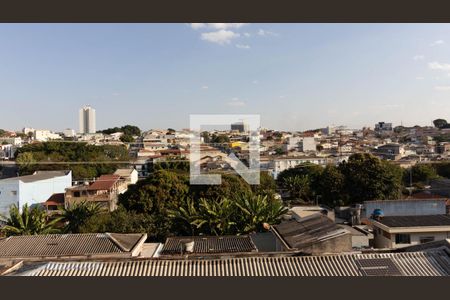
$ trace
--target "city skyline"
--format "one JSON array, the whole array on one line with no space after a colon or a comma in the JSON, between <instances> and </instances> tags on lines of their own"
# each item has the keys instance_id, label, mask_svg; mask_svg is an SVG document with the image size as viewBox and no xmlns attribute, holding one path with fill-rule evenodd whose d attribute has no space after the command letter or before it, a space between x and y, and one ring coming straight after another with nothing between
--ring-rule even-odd
<instances>
[{"instance_id":1,"label":"city skyline","mask_svg":"<svg viewBox=\"0 0 450 300\"><path fill-rule=\"evenodd\" d=\"M77 128L76 111L85 103L89 103L98 110L97 128L101 129L128 124L136 125L143 129L172 127L178 129L189 127L189 114L247 113L261 114L261 126L281 130L299 131L335 125L346 125L351 128L372 127L379 121L391 122L396 126L432 125L433 119L450 117L450 68L449 41L445 40L450 24L273 24L199 23L194 24L7 24L0 25L0 98L7 106L1 120L0 128L18 130L29 126L61 131L65 128Z\"/></svg>"}]
</instances>

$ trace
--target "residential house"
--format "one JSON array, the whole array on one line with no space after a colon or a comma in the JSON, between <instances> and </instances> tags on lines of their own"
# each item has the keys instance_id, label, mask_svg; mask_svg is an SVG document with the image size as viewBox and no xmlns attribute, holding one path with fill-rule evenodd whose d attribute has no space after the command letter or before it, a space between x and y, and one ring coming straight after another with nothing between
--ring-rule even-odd
<instances>
[{"instance_id":1,"label":"residential house","mask_svg":"<svg viewBox=\"0 0 450 300\"><path fill-rule=\"evenodd\" d=\"M414 216L382 216L372 220L372 223L374 235L374 243L376 248L398 248L435 241L449 239L450 237L450 216L446 215L416 215Z\"/></svg>"},{"instance_id":2,"label":"residential house","mask_svg":"<svg viewBox=\"0 0 450 300\"><path fill-rule=\"evenodd\" d=\"M64 193L66 189L72 187L72 171L37 171L31 175L7 178L7 179L0 180L0 215L9 216L9 210L12 205L17 205L21 211L23 205L27 204L30 206L43 204L46 201L55 193Z\"/></svg>"},{"instance_id":3,"label":"residential house","mask_svg":"<svg viewBox=\"0 0 450 300\"><path fill-rule=\"evenodd\" d=\"M128 185L125 179L121 179L121 176L114 174L101 176L91 184L76 186L66 189L65 196L65 206L69 207L74 204L84 202L93 202L99 204L104 209L110 211L114 211L117 207L118 196L126 191Z\"/></svg>"}]
</instances>

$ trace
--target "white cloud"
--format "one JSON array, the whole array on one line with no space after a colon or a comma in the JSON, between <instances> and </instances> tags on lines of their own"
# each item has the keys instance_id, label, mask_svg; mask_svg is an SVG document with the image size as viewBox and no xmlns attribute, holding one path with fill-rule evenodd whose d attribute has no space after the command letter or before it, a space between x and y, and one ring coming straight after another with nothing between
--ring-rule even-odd
<instances>
[{"instance_id":1,"label":"white cloud","mask_svg":"<svg viewBox=\"0 0 450 300\"><path fill-rule=\"evenodd\" d=\"M450 86L435 86L434 89L438 91L450 91Z\"/></svg>"},{"instance_id":2,"label":"white cloud","mask_svg":"<svg viewBox=\"0 0 450 300\"><path fill-rule=\"evenodd\" d=\"M113 92L112 95L112 96L116 97L120 95L121 94L117 92Z\"/></svg>"},{"instance_id":3,"label":"white cloud","mask_svg":"<svg viewBox=\"0 0 450 300\"><path fill-rule=\"evenodd\" d=\"M254 84L258 84L260 82L257 80L253 80L252 83Z\"/></svg>"},{"instance_id":4,"label":"white cloud","mask_svg":"<svg viewBox=\"0 0 450 300\"><path fill-rule=\"evenodd\" d=\"M418 60L423 60L425 58L424 55L416 55L412 58L417 61Z\"/></svg>"},{"instance_id":5,"label":"white cloud","mask_svg":"<svg viewBox=\"0 0 450 300\"><path fill-rule=\"evenodd\" d=\"M191 28L195 30L200 29L206 27L206 24L204 23L190 23Z\"/></svg>"},{"instance_id":6,"label":"white cloud","mask_svg":"<svg viewBox=\"0 0 450 300\"><path fill-rule=\"evenodd\" d=\"M438 40L434 41L434 42L429 45L431 46L435 46L444 44L444 41L442 40Z\"/></svg>"},{"instance_id":7,"label":"white cloud","mask_svg":"<svg viewBox=\"0 0 450 300\"><path fill-rule=\"evenodd\" d=\"M429 63L428 64L429 68L433 70L437 70L450 71L450 64L441 63L435 62L431 62Z\"/></svg>"},{"instance_id":8,"label":"white cloud","mask_svg":"<svg viewBox=\"0 0 450 300\"><path fill-rule=\"evenodd\" d=\"M222 29L217 31L204 33L201 34L201 39L207 41L215 43L220 44L220 45L229 44L231 40L240 36L240 34L232 31Z\"/></svg>"},{"instance_id":9,"label":"white cloud","mask_svg":"<svg viewBox=\"0 0 450 300\"><path fill-rule=\"evenodd\" d=\"M236 29L241 27L247 24L245 23L207 23L207 24L210 28L217 29L232 29L230 28Z\"/></svg>"},{"instance_id":10,"label":"white cloud","mask_svg":"<svg viewBox=\"0 0 450 300\"><path fill-rule=\"evenodd\" d=\"M200 88L204 89L208 89L209 87L205 85L204 85Z\"/></svg>"},{"instance_id":11,"label":"white cloud","mask_svg":"<svg viewBox=\"0 0 450 300\"><path fill-rule=\"evenodd\" d=\"M242 34L246 37L250 37L252 35L250 33L246 32Z\"/></svg>"},{"instance_id":12,"label":"white cloud","mask_svg":"<svg viewBox=\"0 0 450 300\"><path fill-rule=\"evenodd\" d=\"M258 35L263 36L277 36L279 35L273 32L261 29L259 29L257 33Z\"/></svg>"},{"instance_id":13,"label":"white cloud","mask_svg":"<svg viewBox=\"0 0 450 300\"><path fill-rule=\"evenodd\" d=\"M250 49L250 46L248 45L240 44L236 44L236 47L240 49Z\"/></svg>"},{"instance_id":14,"label":"white cloud","mask_svg":"<svg viewBox=\"0 0 450 300\"><path fill-rule=\"evenodd\" d=\"M229 106L237 107L241 107L246 105L245 102L236 97L234 98L233 98L226 104Z\"/></svg>"},{"instance_id":15,"label":"white cloud","mask_svg":"<svg viewBox=\"0 0 450 300\"><path fill-rule=\"evenodd\" d=\"M416 79L417 80L421 80L425 79L425 78L421 76L417 76Z\"/></svg>"}]
</instances>

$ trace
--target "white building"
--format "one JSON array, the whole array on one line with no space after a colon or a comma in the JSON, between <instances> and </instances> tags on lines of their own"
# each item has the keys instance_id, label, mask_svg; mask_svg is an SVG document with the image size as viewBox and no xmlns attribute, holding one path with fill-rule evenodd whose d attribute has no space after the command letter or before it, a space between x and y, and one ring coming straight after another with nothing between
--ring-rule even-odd
<instances>
[{"instance_id":1,"label":"white building","mask_svg":"<svg viewBox=\"0 0 450 300\"><path fill-rule=\"evenodd\" d=\"M84 134L89 133L95 133L96 131L96 118L95 109L94 109L89 106L84 106L86 107L81 108L79 112L79 132Z\"/></svg>"},{"instance_id":2,"label":"white building","mask_svg":"<svg viewBox=\"0 0 450 300\"><path fill-rule=\"evenodd\" d=\"M327 157L283 157L272 160L268 167L272 170L272 176L276 179L279 174L283 171L297 166L302 164L309 163L315 164L323 166L327 165L328 161Z\"/></svg>"},{"instance_id":3,"label":"white building","mask_svg":"<svg viewBox=\"0 0 450 300\"><path fill-rule=\"evenodd\" d=\"M43 203L52 195L56 193L64 193L66 188L72 187L72 171L37 171L32 175L16 177L0 180L0 215L7 217L9 216L9 210L12 205L16 205L21 209L24 204L28 204L30 206Z\"/></svg>"},{"instance_id":4,"label":"white building","mask_svg":"<svg viewBox=\"0 0 450 300\"><path fill-rule=\"evenodd\" d=\"M317 142L316 142L314 137L304 137L300 142L300 151L303 152L316 152L317 150L316 145L317 147Z\"/></svg>"},{"instance_id":5,"label":"white building","mask_svg":"<svg viewBox=\"0 0 450 300\"><path fill-rule=\"evenodd\" d=\"M75 137L76 135L76 131L73 129L68 128L64 130L63 133L65 137Z\"/></svg>"},{"instance_id":6,"label":"white building","mask_svg":"<svg viewBox=\"0 0 450 300\"><path fill-rule=\"evenodd\" d=\"M5 159L13 159L16 149L16 147L11 144L0 144L0 160Z\"/></svg>"},{"instance_id":7,"label":"white building","mask_svg":"<svg viewBox=\"0 0 450 300\"><path fill-rule=\"evenodd\" d=\"M449 239L450 237L450 216L446 215L417 215L413 216L385 216L377 220L373 220L372 224L374 231L374 242L376 248L400 248L435 241Z\"/></svg>"},{"instance_id":8,"label":"white building","mask_svg":"<svg viewBox=\"0 0 450 300\"><path fill-rule=\"evenodd\" d=\"M0 144L10 144L16 146L21 146L23 141L22 140L20 137L0 137Z\"/></svg>"},{"instance_id":9,"label":"white building","mask_svg":"<svg viewBox=\"0 0 450 300\"><path fill-rule=\"evenodd\" d=\"M46 130L35 130L34 133L34 139L37 141L45 142L51 140L62 139L62 138L59 134L51 132L52 131Z\"/></svg>"}]
</instances>

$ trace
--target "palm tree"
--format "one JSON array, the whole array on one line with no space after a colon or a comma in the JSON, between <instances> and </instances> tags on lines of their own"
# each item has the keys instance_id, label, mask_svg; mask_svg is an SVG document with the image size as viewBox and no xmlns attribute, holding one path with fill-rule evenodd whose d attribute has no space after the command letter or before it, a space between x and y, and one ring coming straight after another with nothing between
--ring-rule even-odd
<instances>
[{"instance_id":1,"label":"palm tree","mask_svg":"<svg viewBox=\"0 0 450 300\"><path fill-rule=\"evenodd\" d=\"M194 236L196 227L194 224L195 221L199 219L199 213L197 208L192 198L187 197L182 199L182 204L178 207L176 209L172 209L168 210L168 216L174 220L177 226L177 230Z\"/></svg>"},{"instance_id":2,"label":"palm tree","mask_svg":"<svg viewBox=\"0 0 450 300\"><path fill-rule=\"evenodd\" d=\"M236 233L236 224L235 220L236 214L236 210L234 205L232 201L226 198L222 198L221 200L212 200L204 198L199 199L199 217L191 223L194 225L204 233L218 235L227 235Z\"/></svg>"},{"instance_id":3,"label":"palm tree","mask_svg":"<svg viewBox=\"0 0 450 300\"><path fill-rule=\"evenodd\" d=\"M76 203L68 207L63 209L63 211L61 215L61 219L65 222L64 231L71 233L78 233L82 225L84 225L87 220L92 217L99 214L101 210L100 205L96 203L90 202L82 202Z\"/></svg>"},{"instance_id":4,"label":"palm tree","mask_svg":"<svg viewBox=\"0 0 450 300\"><path fill-rule=\"evenodd\" d=\"M42 209L37 207L29 208L26 203L22 208L22 214L18 207L14 204L10 209L10 215L7 219L6 225L1 229L7 236L16 235L29 235L46 234L57 233L61 231L55 226L60 220L60 218L56 218L49 220L46 212Z\"/></svg>"},{"instance_id":5,"label":"palm tree","mask_svg":"<svg viewBox=\"0 0 450 300\"><path fill-rule=\"evenodd\" d=\"M287 208L283 205L281 201L269 198L267 196L257 195L251 193L247 193L235 199L235 204L238 208L239 225L240 233L259 232L264 231L264 222L270 225L279 223L281 216L287 212Z\"/></svg>"}]
</instances>

